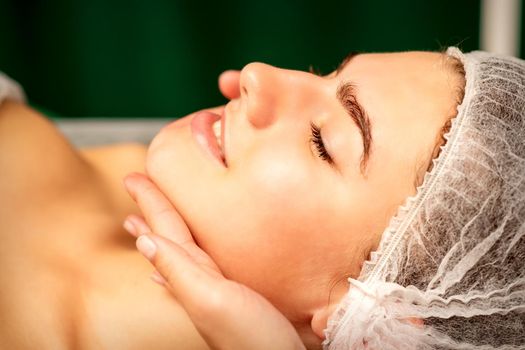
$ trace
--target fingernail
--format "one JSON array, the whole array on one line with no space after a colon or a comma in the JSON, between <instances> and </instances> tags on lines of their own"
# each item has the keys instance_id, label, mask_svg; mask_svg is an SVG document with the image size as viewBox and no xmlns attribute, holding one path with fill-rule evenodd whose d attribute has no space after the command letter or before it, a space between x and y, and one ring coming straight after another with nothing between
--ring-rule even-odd
<instances>
[{"instance_id":1,"label":"fingernail","mask_svg":"<svg viewBox=\"0 0 525 350\"><path fill-rule=\"evenodd\" d=\"M124 229L131 234L135 236L137 235L137 231L136 231L135 227L131 221L132 220L126 219L123 224Z\"/></svg>"},{"instance_id":2,"label":"fingernail","mask_svg":"<svg viewBox=\"0 0 525 350\"><path fill-rule=\"evenodd\" d=\"M151 275L150 278L156 283L162 286L164 286L166 282L166 281L160 274L156 269Z\"/></svg>"},{"instance_id":3,"label":"fingernail","mask_svg":"<svg viewBox=\"0 0 525 350\"><path fill-rule=\"evenodd\" d=\"M157 248L154 242L146 235L142 235L137 239L136 244L137 248L147 259L151 260L155 256Z\"/></svg>"},{"instance_id":4,"label":"fingernail","mask_svg":"<svg viewBox=\"0 0 525 350\"><path fill-rule=\"evenodd\" d=\"M124 188L128 191L130 190L130 186L129 185L130 179L132 179L134 177L136 173L134 172L128 174L122 178L122 182L124 186Z\"/></svg>"}]
</instances>

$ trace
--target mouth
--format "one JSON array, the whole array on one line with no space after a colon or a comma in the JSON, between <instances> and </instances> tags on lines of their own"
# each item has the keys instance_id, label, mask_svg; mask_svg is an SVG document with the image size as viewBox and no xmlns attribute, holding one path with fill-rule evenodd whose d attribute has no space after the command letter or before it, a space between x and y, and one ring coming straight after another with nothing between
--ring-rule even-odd
<instances>
[{"instance_id":1,"label":"mouth","mask_svg":"<svg viewBox=\"0 0 525 350\"><path fill-rule=\"evenodd\" d=\"M226 157L224 151L224 122L225 116L223 111L221 115L207 111L203 111L196 114L191 121L191 128L192 134L196 142L205 153L212 156L216 160L223 166L227 167Z\"/></svg>"}]
</instances>

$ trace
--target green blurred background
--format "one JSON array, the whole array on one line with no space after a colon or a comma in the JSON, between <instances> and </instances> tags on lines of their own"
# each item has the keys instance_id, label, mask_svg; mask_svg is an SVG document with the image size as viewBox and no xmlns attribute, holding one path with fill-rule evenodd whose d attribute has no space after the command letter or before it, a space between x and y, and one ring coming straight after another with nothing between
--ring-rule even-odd
<instances>
[{"instance_id":1,"label":"green blurred background","mask_svg":"<svg viewBox=\"0 0 525 350\"><path fill-rule=\"evenodd\" d=\"M344 1L287 1L267 0L263 2L237 1L204 3L199 1L139 0L0 0L0 69L22 84L32 105L62 116L179 117L198 109L225 103L217 88L217 76L225 69L239 69L249 62L260 61L284 68L307 70L311 64L325 74L333 69L349 51L439 50L449 45L458 45L467 51L479 48L480 0L454 1L450 0ZM525 45L521 44L521 55L523 58Z\"/></svg>"}]
</instances>

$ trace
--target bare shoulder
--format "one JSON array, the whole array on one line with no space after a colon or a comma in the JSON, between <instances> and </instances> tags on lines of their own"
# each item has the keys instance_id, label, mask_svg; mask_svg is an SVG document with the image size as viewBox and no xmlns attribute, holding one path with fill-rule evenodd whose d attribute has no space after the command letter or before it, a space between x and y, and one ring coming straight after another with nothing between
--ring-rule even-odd
<instances>
[{"instance_id":1,"label":"bare shoulder","mask_svg":"<svg viewBox=\"0 0 525 350\"><path fill-rule=\"evenodd\" d=\"M27 206L28 198L34 203L39 205L53 198L63 198L72 193L76 199L80 193L99 193L115 205L118 212L130 210L134 212L135 208L123 190L122 179L127 173L134 171L143 171L146 153L146 145L131 143L80 150L74 147L51 120L24 104L7 101L0 104L0 170L0 204L7 199L15 211L18 204Z\"/></svg>"},{"instance_id":2,"label":"bare shoulder","mask_svg":"<svg viewBox=\"0 0 525 350\"><path fill-rule=\"evenodd\" d=\"M132 171L143 171L147 146L133 143L79 150L74 148L51 121L27 106L13 103L1 103L0 109L0 239L0 349L23 349L27 348L50 349L76 348L91 349L107 348L112 349L208 349L184 311L165 290L150 281L151 267L133 247L133 239L122 230L122 222L125 216L134 210L134 205L122 187L122 177Z\"/></svg>"},{"instance_id":3,"label":"bare shoulder","mask_svg":"<svg viewBox=\"0 0 525 350\"><path fill-rule=\"evenodd\" d=\"M3 182L11 180L21 183L29 184L38 179L41 186L43 181L53 180L58 176L62 176L66 167L70 173L72 164L82 165L82 160L74 148L50 120L28 106L18 103L7 101L0 105L0 167L2 171ZM85 173L85 169L76 169L78 174Z\"/></svg>"},{"instance_id":4,"label":"bare shoulder","mask_svg":"<svg viewBox=\"0 0 525 350\"><path fill-rule=\"evenodd\" d=\"M78 190L80 185L85 186L91 184L92 172L90 167L50 120L28 106L20 103L6 101L0 104L0 170L0 204L8 204L15 214L21 207L29 208L31 203L34 208L47 204L51 198L60 197ZM9 215L5 210L2 214Z\"/></svg>"}]
</instances>

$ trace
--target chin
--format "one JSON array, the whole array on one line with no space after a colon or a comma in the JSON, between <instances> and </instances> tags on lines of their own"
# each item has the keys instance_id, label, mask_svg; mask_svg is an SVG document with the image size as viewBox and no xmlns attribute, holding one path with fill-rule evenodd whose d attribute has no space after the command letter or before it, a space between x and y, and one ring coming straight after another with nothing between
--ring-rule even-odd
<instances>
[{"instance_id":1,"label":"chin","mask_svg":"<svg viewBox=\"0 0 525 350\"><path fill-rule=\"evenodd\" d=\"M151 163L150 159L152 154L155 154L157 150L161 149L166 146L167 140L171 137L176 137L177 130L188 126L191 121L190 115L183 118L175 120L167 124L158 132L150 143L148 147L147 165ZM148 172L148 165L146 169Z\"/></svg>"},{"instance_id":2,"label":"chin","mask_svg":"<svg viewBox=\"0 0 525 350\"><path fill-rule=\"evenodd\" d=\"M207 236L216 236L219 232L210 232L210 222L215 223L221 221L221 217L229 206L227 202L230 197L224 194L224 186L218 173L217 165L199 150L193 139L189 125L191 115L166 125L155 137L149 146L146 161L146 174L174 206L195 237L196 241L205 242L209 240ZM224 204L220 209L216 207L217 200Z\"/></svg>"}]
</instances>

